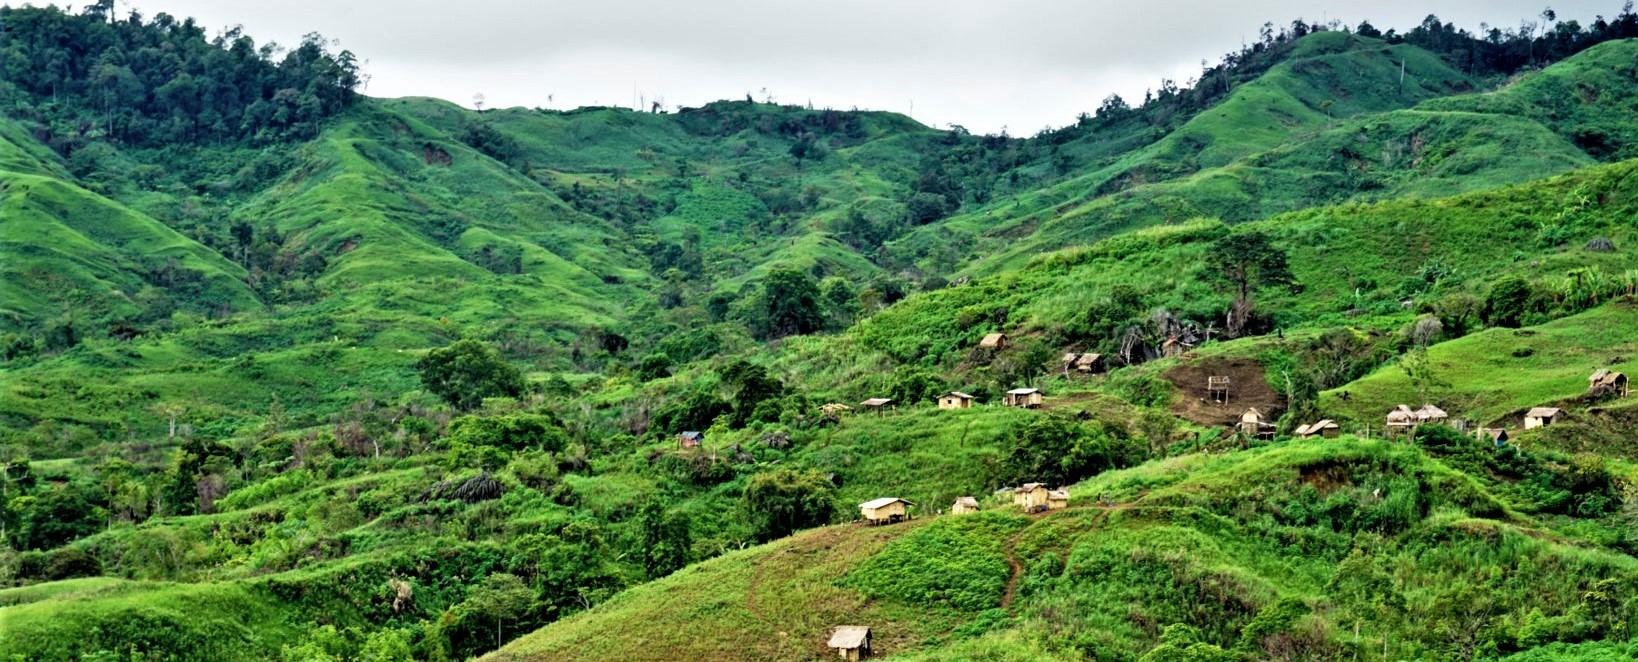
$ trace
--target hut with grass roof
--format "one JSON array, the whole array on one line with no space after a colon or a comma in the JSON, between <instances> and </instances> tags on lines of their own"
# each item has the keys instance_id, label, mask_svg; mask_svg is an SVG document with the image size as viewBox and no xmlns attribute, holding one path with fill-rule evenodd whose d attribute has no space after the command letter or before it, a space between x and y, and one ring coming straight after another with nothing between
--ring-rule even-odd
<instances>
[{"instance_id":1,"label":"hut with grass roof","mask_svg":"<svg viewBox=\"0 0 1638 662\"><path fill-rule=\"evenodd\" d=\"M1330 419L1323 419L1317 422L1300 426L1293 432L1301 439L1322 438L1334 438L1340 434L1340 425Z\"/></svg>"},{"instance_id":2,"label":"hut with grass roof","mask_svg":"<svg viewBox=\"0 0 1638 662\"><path fill-rule=\"evenodd\" d=\"M1024 512L1028 513L1047 509L1050 496L1050 489L1043 483L1026 483L1013 490L1013 498L1014 504L1022 508Z\"/></svg>"},{"instance_id":3,"label":"hut with grass roof","mask_svg":"<svg viewBox=\"0 0 1638 662\"><path fill-rule=\"evenodd\" d=\"M1612 397L1625 397L1628 393L1628 377L1622 373L1606 369L1598 369L1589 378L1588 395L1595 398Z\"/></svg>"},{"instance_id":4,"label":"hut with grass roof","mask_svg":"<svg viewBox=\"0 0 1638 662\"><path fill-rule=\"evenodd\" d=\"M1524 419L1524 429L1531 429L1548 426L1557 423L1562 419L1563 413L1561 408L1541 406L1533 408L1526 412Z\"/></svg>"},{"instance_id":5,"label":"hut with grass roof","mask_svg":"<svg viewBox=\"0 0 1638 662\"><path fill-rule=\"evenodd\" d=\"M1008 406L1032 409L1041 407L1044 402L1044 396L1040 390L1035 388L1016 388L1006 392L1003 402Z\"/></svg>"},{"instance_id":6,"label":"hut with grass roof","mask_svg":"<svg viewBox=\"0 0 1638 662\"><path fill-rule=\"evenodd\" d=\"M1387 414L1385 422L1386 433L1390 436L1408 435L1413 432L1420 421L1415 412L1407 405L1402 404L1397 406Z\"/></svg>"},{"instance_id":7,"label":"hut with grass roof","mask_svg":"<svg viewBox=\"0 0 1638 662\"><path fill-rule=\"evenodd\" d=\"M997 351L1005 349L1009 342L1008 336L1004 333L987 333L981 340L978 346L980 350Z\"/></svg>"},{"instance_id":8,"label":"hut with grass roof","mask_svg":"<svg viewBox=\"0 0 1638 662\"><path fill-rule=\"evenodd\" d=\"M836 627L833 631L827 643L827 647L837 652L841 659L851 662L856 662L865 658L871 654L871 631L869 627L848 625Z\"/></svg>"},{"instance_id":9,"label":"hut with grass roof","mask_svg":"<svg viewBox=\"0 0 1638 662\"><path fill-rule=\"evenodd\" d=\"M879 414L893 407L893 400L889 398L882 398L878 397L867 399L861 402L860 406L867 410L873 411Z\"/></svg>"},{"instance_id":10,"label":"hut with grass roof","mask_svg":"<svg viewBox=\"0 0 1638 662\"><path fill-rule=\"evenodd\" d=\"M910 501L895 497L884 497L861 503L859 506L862 520L871 524L885 524L901 521L909 517L908 509L913 505Z\"/></svg>"},{"instance_id":11,"label":"hut with grass roof","mask_svg":"<svg viewBox=\"0 0 1638 662\"><path fill-rule=\"evenodd\" d=\"M973 405L975 398L973 395L958 391L951 391L939 397L938 402L938 408L944 410L967 409Z\"/></svg>"}]
</instances>

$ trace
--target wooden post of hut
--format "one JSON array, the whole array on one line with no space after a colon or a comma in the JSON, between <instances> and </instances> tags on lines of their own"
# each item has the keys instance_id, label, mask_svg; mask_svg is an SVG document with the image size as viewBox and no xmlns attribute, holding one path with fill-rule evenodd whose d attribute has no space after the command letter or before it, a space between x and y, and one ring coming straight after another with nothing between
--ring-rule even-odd
<instances>
[{"instance_id":1,"label":"wooden post of hut","mask_svg":"<svg viewBox=\"0 0 1638 662\"><path fill-rule=\"evenodd\" d=\"M1214 403L1226 405L1229 400L1229 392L1231 384L1231 380L1229 376L1208 376L1207 381L1207 386L1208 396Z\"/></svg>"},{"instance_id":2,"label":"wooden post of hut","mask_svg":"<svg viewBox=\"0 0 1638 662\"><path fill-rule=\"evenodd\" d=\"M857 662L871 655L871 631L869 627L861 626L840 626L834 629L826 645L831 649L836 651L841 659L850 662Z\"/></svg>"}]
</instances>

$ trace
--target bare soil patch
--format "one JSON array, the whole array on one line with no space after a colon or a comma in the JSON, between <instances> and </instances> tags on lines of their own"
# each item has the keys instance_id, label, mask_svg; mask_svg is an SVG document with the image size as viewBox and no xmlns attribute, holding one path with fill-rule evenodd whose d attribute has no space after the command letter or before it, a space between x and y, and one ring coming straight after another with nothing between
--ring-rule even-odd
<instances>
[{"instance_id":1,"label":"bare soil patch","mask_svg":"<svg viewBox=\"0 0 1638 662\"><path fill-rule=\"evenodd\" d=\"M1202 425L1234 425L1248 408L1256 407L1270 422L1286 409L1285 399L1267 383L1263 366L1255 360L1247 358L1221 358L1189 360L1185 357L1185 362L1163 373L1161 377L1174 385L1180 394L1171 407L1172 412L1178 416ZM1226 405L1215 402L1208 396L1206 379L1211 376L1229 376L1232 383Z\"/></svg>"}]
</instances>

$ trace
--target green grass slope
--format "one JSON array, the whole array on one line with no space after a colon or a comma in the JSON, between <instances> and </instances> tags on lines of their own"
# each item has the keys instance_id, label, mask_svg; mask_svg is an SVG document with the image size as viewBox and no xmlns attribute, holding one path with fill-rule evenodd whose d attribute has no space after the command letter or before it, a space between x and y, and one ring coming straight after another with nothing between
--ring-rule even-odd
<instances>
[{"instance_id":1,"label":"green grass slope","mask_svg":"<svg viewBox=\"0 0 1638 662\"><path fill-rule=\"evenodd\" d=\"M1432 378L1415 382L1399 364L1385 366L1365 377L1322 394L1323 410L1349 422L1381 427L1383 417L1397 404L1436 403L1454 416L1492 427L1521 427L1523 412L1533 407L1565 405L1587 393L1587 377L1601 367L1632 373L1634 360L1638 355L1638 339L1630 330L1638 320L1638 307L1624 301L1537 326L1516 329L1493 328L1429 347L1426 360Z\"/></svg>"},{"instance_id":2,"label":"green grass slope","mask_svg":"<svg viewBox=\"0 0 1638 662\"><path fill-rule=\"evenodd\" d=\"M1423 104L1423 108L1434 111L1462 111L1527 118L1545 125L1597 158L1608 160L1628 159L1638 155L1638 131L1629 120L1638 109L1638 64L1638 39L1603 43L1538 72L1523 76L1498 90L1484 94L1433 100Z\"/></svg>"},{"instance_id":3,"label":"green grass slope","mask_svg":"<svg viewBox=\"0 0 1638 662\"><path fill-rule=\"evenodd\" d=\"M1237 222L1339 201L1444 196L1507 185L1558 174L1601 160L1621 160L1632 141L1623 128L1638 89L1631 65L1638 41L1610 42L1523 77L1500 91L1481 95L1417 96L1403 104L1415 109L1349 108L1337 99L1350 97L1383 98L1381 91L1347 90L1345 82L1384 74L1352 60L1345 66L1320 58L1323 68L1296 60L1283 64L1167 137L1183 136L1164 152L1165 158L1199 165L1127 177L1119 186L1075 195L1067 190L1084 176L947 223L902 241L899 250L924 255L950 232L995 237L999 253L989 251L974 271L981 273L1019 264L1034 253L1075 243L1087 243L1126 229L1201 216ZM1326 117L1289 122L1281 136L1238 151L1227 161L1212 158L1214 135L1233 135L1240 144L1254 143L1259 131L1241 137L1241 127L1256 124L1240 116L1282 117L1287 100L1275 91L1298 98L1329 94ZM1369 52L1367 39L1348 52L1355 58L1380 57L1391 63L1404 56ZM1331 34L1321 40L1345 42L1343 35ZM1165 140L1128 158L1159 149ZM1193 157L1179 144L1199 150Z\"/></svg>"},{"instance_id":4,"label":"green grass slope","mask_svg":"<svg viewBox=\"0 0 1638 662\"><path fill-rule=\"evenodd\" d=\"M1033 253L1104 236L1135 226L1101 223L1096 200L1150 184L1176 180L1232 163L1326 129L1336 120L1408 107L1427 99L1471 89L1473 83L1432 54L1409 45L1387 46L1378 41L1339 33L1318 33L1302 39L1289 57L1258 78L1235 89L1225 100L1203 111L1155 142L1065 181L949 219L940 228L986 238L979 245L984 265L976 269L990 272L1003 265L1013 265ZM1406 83L1402 89L1398 84L1401 62L1406 68Z\"/></svg>"},{"instance_id":5,"label":"green grass slope","mask_svg":"<svg viewBox=\"0 0 1638 662\"><path fill-rule=\"evenodd\" d=\"M1482 297L1494 280L1510 275L1559 283L1581 268L1605 284L1621 279L1634 265L1626 252L1595 252L1584 247L1591 237L1613 237L1620 247L1634 239L1626 219L1637 210L1638 161L1585 168L1544 181L1432 200L1411 199L1324 207L1282 214L1249 226L1269 233L1286 252L1300 292L1272 288L1262 294L1261 304L1285 330L1353 325L1381 328L1402 324L1414 315L1401 302L1430 305L1445 296L1464 293ZM1133 231L1089 246L1041 256L1025 267L908 299L833 337L799 339L786 344L788 368L826 386L855 385L846 392L862 397L875 385L885 386L895 366L910 365L947 371L959 369L982 335L995 330L1039 339L1054 349L1082 348L1113 352L1120 345L1107 321L1092 314L1120 287L1135 293L1143 311L1162 309L1196 319L1211 319L1227 308L1228 298L1214 284L1203 263L1212 241L1229 230L1221 223L1200 221Z\"/></svg>"},{"instance_id":6,"label":"green grass slope","mask_svg":"<svg viewBox=\"0 0 1638 662\"><path fill-rule=\"evenodd\" d=\"M1638 567L1630 557L1551 535L1492 492L1489 478L1475 479L1416 447L1340 439L1318 443L1286 443L1223 455L1187 455L1103 475L1073 488L1071 509L1025 520L994 500L980 516L947 516L890 527L835 526L702 563L518 640L487 659L674 659L680 657L815 659L830 654L822 647L830 628L847 623L872 626L878 656L949 660L1126 659L1168 654L1183 659L1299 658L1422 659L1495 655L1599 637L1638 609L1638 594L1620 588L1608 606L1594 592L1616 587Z\"/></svg>"},{"instance_id":7,"label":"green grass slope","mask_svg":"<svg viewBox=\"0 0 1638 662\"><path fill-rule=\"evenodd\" d=\"M125 316L134 319L150 313L139 297L153 298L146 290L165 291L187 309L212 313L254 310L261 306L256 296L244 282L246 271L237 265L153 219L56 177L0 170L0 271L4 276L0 296L0 328L17 328L27 323L71 313L82 318Z\"/></svg>"}]
</instances>

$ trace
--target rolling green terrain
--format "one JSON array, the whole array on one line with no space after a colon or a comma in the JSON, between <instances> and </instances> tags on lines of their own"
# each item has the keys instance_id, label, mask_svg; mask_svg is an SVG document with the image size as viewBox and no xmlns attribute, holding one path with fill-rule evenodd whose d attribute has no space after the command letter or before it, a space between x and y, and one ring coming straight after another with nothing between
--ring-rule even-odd
<instances>
[{"instance_id":1,"label":"rolling green terrain","mask_svg":"<svg viewBox=\"0 0 1638 662\"><path fill-rule=\"evenodd\" d=\"M1134 106L1115 96L1067 126L1024 138L927 127L904 115L722 100L697 108L466 109L438 99L359 96L358 58L315 37L286 52L167 16L113 20L110 2L81 10L0 7L0 379L0 656L9 659L822 659L835 625L871 626L877 656L903 660L1628 659L1638 653L1638 400L1588 392L1588 375L1638 361L1638 15L1476 35L1431 18L1403 32L1292 23ZM1031 481L1069 489L1068 509L1020 514L1006 488ZM1384 416L1397 404L1441 406L1451 418L1384 440ZM853 505L887 495L912 501L910 522L865 527ZM1003 392L1026 385L1046 392L1039 410L1001 406ZM1341 424L1337 439L1298 439L1294 430L1322 418ZM1562 421L1525 431L1525 410L1560 406ZM972 409L941 410L934 400L952 389L977 396ZM1091 373L1065 369L1064 354L1101 354ZM1231 376L1228 403L1208 398L1206 377ZM1266 417L1265 435L1235 427L1249 407ZM977 497L982 513L945 515L961 496ZM1461 427L1506 428L1501 444Z\"/></svg>"}]
</instances>

